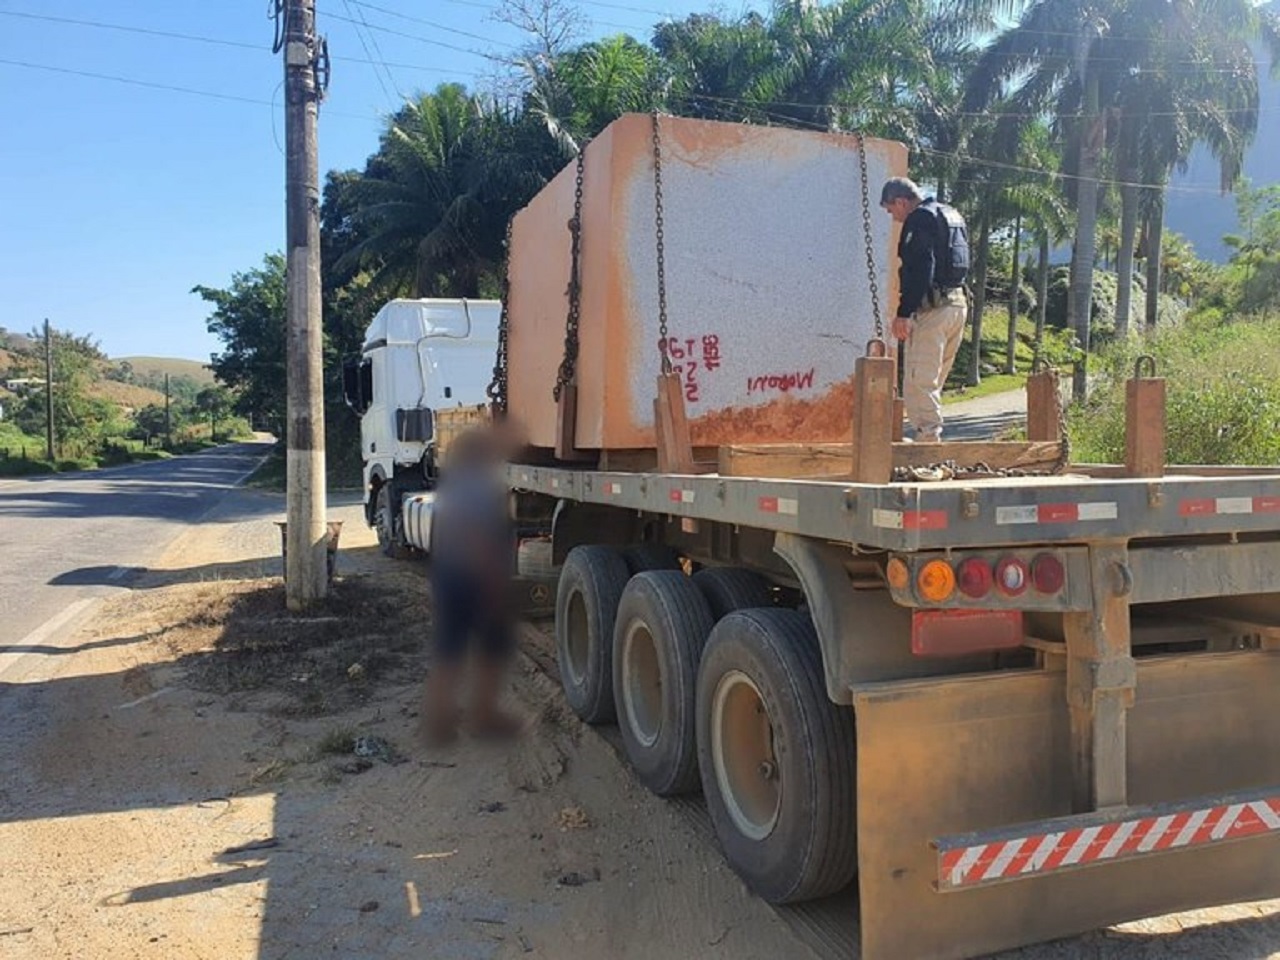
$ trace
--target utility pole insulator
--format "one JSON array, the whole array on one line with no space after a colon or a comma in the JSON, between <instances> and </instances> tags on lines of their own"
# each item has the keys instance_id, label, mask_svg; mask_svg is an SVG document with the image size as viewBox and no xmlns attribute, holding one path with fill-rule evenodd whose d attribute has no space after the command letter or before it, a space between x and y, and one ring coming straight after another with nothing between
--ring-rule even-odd
<instances>
[{"instance_id":1,"label":"utility pole insulator","mask_svg":"<svg viewBox=\"0 0 1280 960\"><path fill-rule=\"evenodd\" d=\"M288 609L300 612L324 598L328 591L324 413L323 404L318 152L317 145L318 92L315 80L315 0L287 0L287 30L284 45L286 131L287 335L287 511L285 578Z\"/></svg>"}]
</instances>

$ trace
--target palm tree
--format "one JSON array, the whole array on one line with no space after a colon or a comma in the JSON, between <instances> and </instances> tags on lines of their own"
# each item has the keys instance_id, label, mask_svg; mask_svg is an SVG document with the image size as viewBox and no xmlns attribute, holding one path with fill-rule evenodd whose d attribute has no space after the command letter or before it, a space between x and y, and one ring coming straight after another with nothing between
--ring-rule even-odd
<instances>
[{"instance_id":1,"label":"palm tree","mask_svg":"<svg viewBox=\"0 0 1280 960\"><path fill-rule=\"evenodd\" d=\"M1124 0L1082 5L1078 0L1037 0L1026 9L1018 23L997 37L982 53L969 78L967 104L971 109L986 109L999 95L1007 97L1013 112L1033 116L1048 112L1057 116L1068 143L1066 168L1070 196L1078 211L1068 294L1068 318L1085 352L1089 348L1098 202L1100 189L1099 172L1106 132L1106 116L1101 109L1108 96L1103 84L1110 78L1105 66L1111 59L1107 41L1110 9ZM1075 396L1082 399L1086 386L1084 363L1077 365L1073 385Z\"/></svg>"},{"instance_id":2,"label":"palm tree","mask_svg":"<svg viewBox=\"0 0 1280 960\"><path fill-rule=\"evenodd\" d=\"M476 297L501 261L506 220L545 183L551 169L521 121L479 97L469 96L461 85L448 84L407 104L390 121L377 153L370 157L364 172L339 178L331 210L345 209L350 244L333 266L339 277L368 269L375 287L391 295Z\"/></svg>"},{"instance_id":3,"label":"palm tree","mask_svg":"<svg viewBox=\"0 0 1280 960\"><path fill-rule=\"evenodd\" d=\"M1246 147L1255 135L1258 121L1258 74L1249 40L1267 37L1274 61L1280 54L1280 17L1259 10L1248 0L1214 0L1203 2L1158 0L1131 0L1115 28L1127 37L1126 55L1118 61L1116 166L1122 207L1118 262L1117 334L1126 332L1137 228L1143 205L1141 180L1150 184L1145 205L1149 214L1148 260L1158 272L1148 290L1148 320L1152 323L1158 290L1159 234L1165 186L1174 167L1185 166L1193 145L1204 142L1219 162L1221 189L1230 190L1238 177Z\"/></svg>"}]
</instances>

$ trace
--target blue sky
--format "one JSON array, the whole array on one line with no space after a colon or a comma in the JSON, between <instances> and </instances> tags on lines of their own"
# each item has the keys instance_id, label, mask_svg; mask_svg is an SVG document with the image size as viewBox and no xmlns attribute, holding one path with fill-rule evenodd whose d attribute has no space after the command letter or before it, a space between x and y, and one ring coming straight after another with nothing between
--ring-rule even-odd
<instances>
[{"instance_id":1,"label":"blue sky","mask_svg":"<svg viewBox=\"0 0 1280 960\"><path fill-rule=\"evenodd\" d=\"M205 329L206 304L188 291L195 285L225 286L234 272L255 267L264 253L284 246L284 166L280 60L271 54L272 28L264 0L0 0L0 111L5 127L0 155L0 326L24 334L47 318L57 328L93 336L110 356L157 355L206 360L220 345ZM493 20L495 0L318 0L319 23L334 58L332 84L320 119L321 169L359 167L375 148L384 119L405 96L450 80L479 86L501 68L490 56L511 55L526 39L517 29ZM693 0L582 1L579 6L589 24L584 38L626 31L643 39L664 14L678 18L711 5ZM203 43L139 30L206 38ZM186 88L191 93L140 84Z\"/></svg>"}]
</instances>

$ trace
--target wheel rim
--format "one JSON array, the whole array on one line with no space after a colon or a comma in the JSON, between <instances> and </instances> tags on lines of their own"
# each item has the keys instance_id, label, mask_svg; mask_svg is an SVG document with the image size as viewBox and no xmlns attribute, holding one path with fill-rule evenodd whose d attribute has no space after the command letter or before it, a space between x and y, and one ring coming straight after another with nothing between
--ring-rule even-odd
<instances>
[{"instance_id":1,"label":"wheel rim","mask_svg":"<svg viewBox=\"0 0 1280 960\"><path fill-rule=\"evenodd\" d=\"M647 626L641 620L633 620L625 630L622 654L622 690L625 714L630 728L638 741L645 747L652 747L657 741L662 731L662 677L656 642Z\"/></svg>"},{"instance_id":2,"label":"wheel rim","mask_svg":"<svg viewBox=\"0 0 1280 960\"><path fill-rule=\"evenodd\" d=\"M712 701L712 760L720 794L730 817L738 830L752 840L763 840L772 832L778 820L783 787L773 748L772 725L761 693L754 681L742 671L727 672L717 683Z\"/></svg>"},{"instance_id":3,"label":"wheel rim","mask_svg":"<svg viewBox=\"0 0 1280 960\"><path fill-rule=\"evenodd\" d=\"M582 686L587 678L590 643L588 620L585 599L580 591L574 590L570 595L567 606L565 664L570 680L574 686Z\"/></svg>"}]
</instances>

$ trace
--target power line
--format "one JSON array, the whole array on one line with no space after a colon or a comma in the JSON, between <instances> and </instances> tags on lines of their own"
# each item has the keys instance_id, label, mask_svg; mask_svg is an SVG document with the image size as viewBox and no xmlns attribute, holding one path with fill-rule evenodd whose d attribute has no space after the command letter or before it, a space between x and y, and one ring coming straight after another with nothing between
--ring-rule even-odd
<instances>
[{"instance_id":1,"label":"power line","mask_svg":"<svg viewBox=\"0 0 1280 960\"><path fill-rule=\"evenodd\" d=\"M503 58L487 53L445 42L376 25L366 24L368 29L446 49L499 62L506 62ZM323 15L330 19L356 24L358 20L332 13L327 13Z\"/></svg>"},{"instance_id":2,"label":"power line","mask_svg":"<svg viewBox=\"0 0 1280 960\"><path fill-rule=\"evenodd\" d=\"M382 73L378 69L377 64L373 64L372 69L376 79L385 97L394 104L390 91L387 86ZM363 34L357 24L354 29L358 40L367 57L372 61L373 56ZM345 8L351 13L351 7L348 0L343 0ZM387 70L387 77L390 78L390 74Z\"/></svg>"},{"instance_id":3,"label":"power line","mask_svg":"<svg viewBox=\"0 0 1280 960\"><path fill-rule=\"evenodd\" d=\"M157 30L143 27L100 21L42 15L16 11L0 10L0 15L59 24L108 30L250 50L256 52L266 52L266 47L260 44L194 34ZM391 67L451 75L459 74L479 78L480 74L418 64L382 61L355 57L333 55L332 60L356 64L377 65L384 63Z\"/></svg>"},{"instance_id":4,"label":"power line","mask_svg":"<svg viewBox=\"0 0 1280 960\"><path fill-rule=\"evenodd\" d=\"M220 100L274 107L273 101L150 81L127 77L15 60L0 57L0 64L22 68L68 75L123 84ZM365 120L378 118L372 115L330 111L326 111L326 115Z\"/></svg>"}]
</instances>

